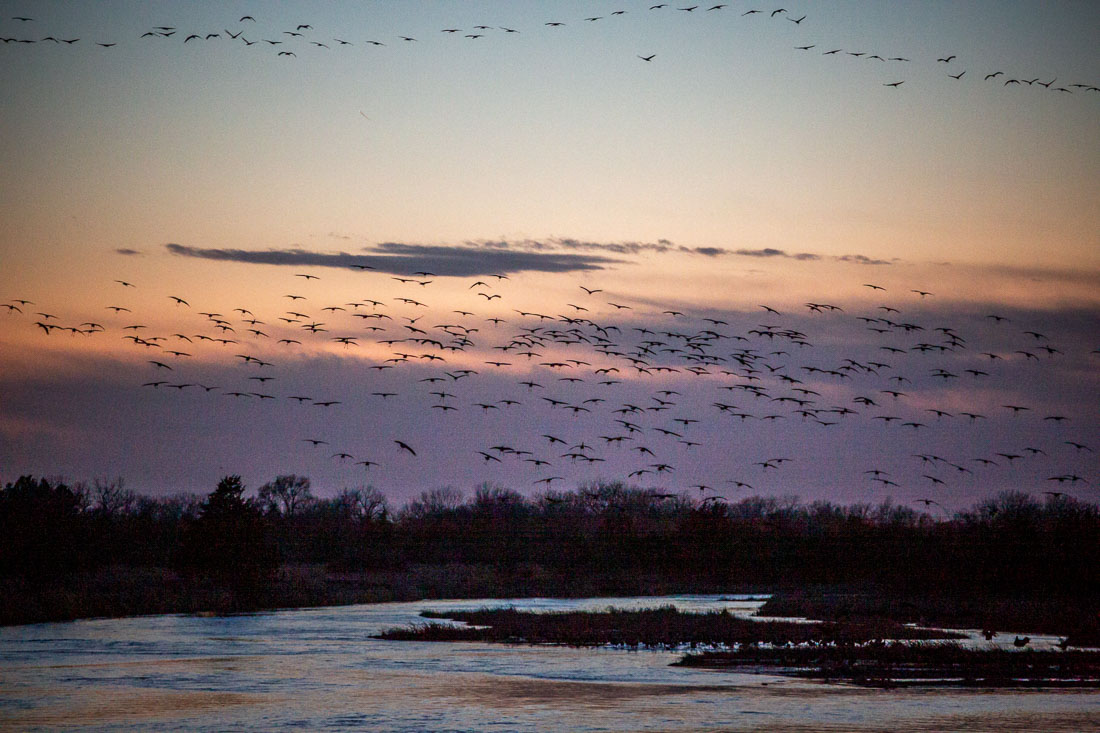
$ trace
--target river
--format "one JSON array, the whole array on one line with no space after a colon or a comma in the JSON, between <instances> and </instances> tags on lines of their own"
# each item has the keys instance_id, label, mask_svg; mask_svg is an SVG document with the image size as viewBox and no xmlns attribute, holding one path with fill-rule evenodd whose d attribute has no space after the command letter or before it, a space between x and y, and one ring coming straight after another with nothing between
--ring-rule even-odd
<instances>
[{"instance_id":1,"label":"river","mask_svg":"<svg viewBox=\"0 0 1100 733\"><path fill-rule=\"evenodd\" d=\"M385 641L369 638L382 629L419 622L419 611L511 606L539 610L642 608L672 604L684 610L728 609L750 615L763 600L748 596L671 596L656 598L442 600L289 610L230 616L171 615L40 624L0 629L0 730L160 730L581 731L997 731L1100 731L1100 693L1078 690L968 690L920 688L887 691L765 675L671 667L679 652ZM1053 640L1033 637L1033 645L1044 646Z\"/></svg>"}]
</instances>

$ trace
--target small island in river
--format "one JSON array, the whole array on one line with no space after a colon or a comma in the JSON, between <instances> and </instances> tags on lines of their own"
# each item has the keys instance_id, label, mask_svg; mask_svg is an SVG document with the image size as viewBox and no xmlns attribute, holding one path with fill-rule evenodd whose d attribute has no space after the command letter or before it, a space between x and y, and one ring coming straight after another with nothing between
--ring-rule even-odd
<instances>
[{"instance_id":1,"label":"small island in river","mask_svg":"<svg viewBox=\"0 0 1100 733\"><path fill-rule=\"evenodd\" d=\"M378 638L409 641L467 641L522 644L556 644L585 647L611 646L644 649L686 650L685 656L673 664L688 667L768 673L873 686L1100 687L1100 652L1092 650L1034 650L1017 640L1021 649L964 646L965 634L898 623L884 618L821 622L784 620L754 620L725 611L690 613L667 606L649 609L541 613L510 608L422 613L428 622L384 631ZM465 625L441 623L437 618L461 622Z\"/></svg>"}]
</instances>

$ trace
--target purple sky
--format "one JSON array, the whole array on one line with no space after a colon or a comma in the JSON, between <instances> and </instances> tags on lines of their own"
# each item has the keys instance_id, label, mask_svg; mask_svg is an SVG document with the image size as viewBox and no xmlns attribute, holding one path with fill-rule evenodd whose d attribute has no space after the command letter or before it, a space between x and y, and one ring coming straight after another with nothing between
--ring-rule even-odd
<instances>
[{"instance_id":1,"label":"purple sky","mask_svg":"<svg viewBox=\"0 0 1100 733\"><path fill-rule=\"evenodd\" d=\"M1069 307L1029 308L996 299L962 299L943 289L925 296L894 284L898 265L837 263L803 256L798 267L848 281L827 286L844 297L825 299L783 288L780 269L774 295L722 308L720 292L706 308L600 289L601 276L630 283L620 270L688 259L711 260L714 267L755 263L749 254L625 253L567 262L579 272L560 272L561 253L530 253L531 246L383 247L400 253L399 274L285 263L241 253L189 258L173 245L145 255L116 255L121 273L143 258L191 260L212 281L244 268L270 284L260 304L226 293L195 297L185 286L104 284L90 301L54 314L45 300L3 315L5 331L25 347L0 382L7 435L1 457L5 481L25 472L80 478L121 476L142 493L205 492L223 473L241 473L252 486L285 472L309 475L320 495L369 482L399 501L440 485L468 490L485 480L525 492L572 487L602 478L731 498L757 493L849 502L927 498L956 507L1003 489L1060 490L1095 499L1098 372L1095 310ZM77 326L92 321L104 330L78 334L36 325ZM461 275L413 275L418 254L425 273L456 266ZM767 276L755 269L739 271L747 279ZM414 448L416 457L397 447L398 439Z\"/></svg>"},{"instance_id":2,"label":"purple sky","mask_svg":"<svg viewBox=\"0 0 1100 733\"><path fill-rule=\"evenodd\" d=\"M223 474L239 472L253 489L283 472L310 476L319 495L371 483L397 503L446 485L468 492L485 480L530 493L604 479L732 498L754 493L849 502L933 498L954 509L1006 488L1100 499L1100 124L1100 57L1095 53L1100 4L1079 2L815 3L750 14L733 5L689 12L650 2L496 0L260 3L0 2L0 222L0 481L28 473L78 480L123 477L131 489L152 494L210 491Z\"/></svg>"}]
</instances>

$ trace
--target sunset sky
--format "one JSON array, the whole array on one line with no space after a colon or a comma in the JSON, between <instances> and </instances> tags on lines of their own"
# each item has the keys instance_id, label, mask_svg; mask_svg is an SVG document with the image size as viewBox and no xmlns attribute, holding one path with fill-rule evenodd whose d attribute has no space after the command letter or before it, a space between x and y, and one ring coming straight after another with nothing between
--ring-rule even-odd
<instances>
[{"instance_id":1,"label":"sunset sky","mask_svg":"<svg viewBox=\"0 0 1100 733\"><path fill-rule=\"evenodd\" d=\"M1004 488L1100 500L1100 5L1088 2L861 2L703 5L624 2L0 2L0 482L29 473L78 480L119 477L139 493L209 492L223 474L239 472L252 488L284 472L311 476L317 495L370 483L400 503L426 489L498 483L528 494L603 479L629 482L733 500L755 494L850 502L932 498L953 510Z\"/></svg>"}]
</instances>

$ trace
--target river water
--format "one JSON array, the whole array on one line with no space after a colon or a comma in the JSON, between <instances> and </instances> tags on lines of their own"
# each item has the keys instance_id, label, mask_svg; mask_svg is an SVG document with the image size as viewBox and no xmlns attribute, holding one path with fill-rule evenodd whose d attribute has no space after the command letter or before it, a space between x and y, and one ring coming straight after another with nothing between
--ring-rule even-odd
<instances>
[{"instance_id":1,"label":"river water","mask_svg":"<svg viewBox=\"0 0 1100 733\"><path fill-rule=\"evenodd\" d=\"M513 606L520 609L557 610L654 607L671 604L685 610L729 609L747 616L762 602L749 596L671 596L654 598L544 599L428 601L280 611L220 617L173 615L42 624L0 629L0 729L165 730L587 731L1100 731L1100 695L1092 691L984 691L940 689L875 690L774 676L670 667L679 652L383 641L369 637L383 629L420 622L419 611ZM1042 646L1053 640L1033 637L1033 645Z\"/></svg>"}]
</instances>

